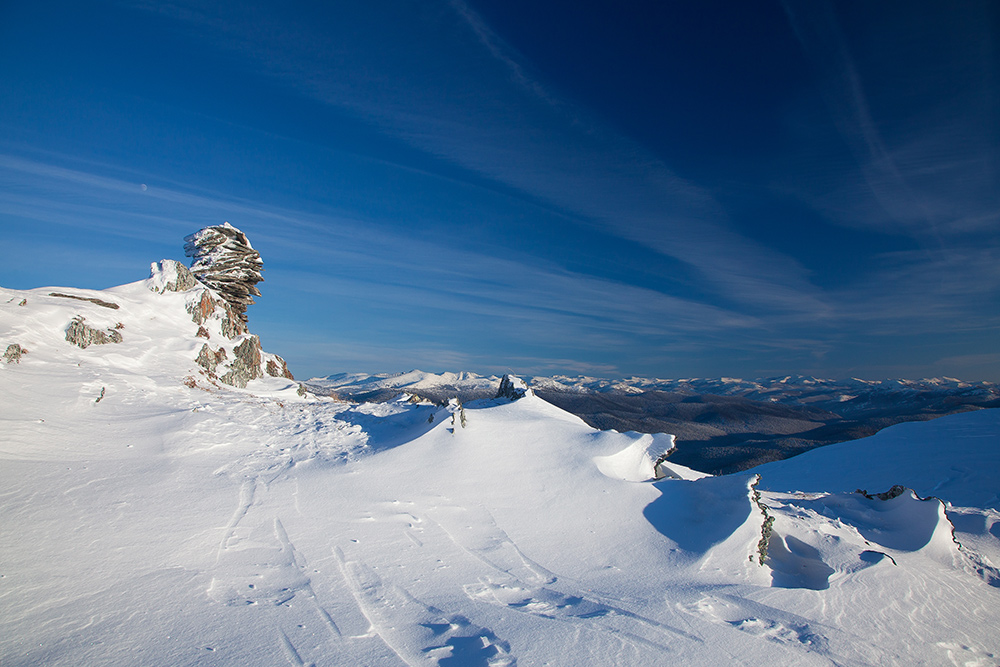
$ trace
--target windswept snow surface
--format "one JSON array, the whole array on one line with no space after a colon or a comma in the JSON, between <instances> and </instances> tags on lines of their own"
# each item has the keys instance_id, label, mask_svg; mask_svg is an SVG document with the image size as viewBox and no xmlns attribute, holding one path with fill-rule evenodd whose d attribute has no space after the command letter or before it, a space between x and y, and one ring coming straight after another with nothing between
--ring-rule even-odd
<instances>
[{"instance_id":1,"label":"windswept snow surface","mask_svg":"<svg viewBox=\"0 0 1000 667\"><path fill-rule=\"evenodd\" d=\"M211 382L193 362L203 342L185 309L185 293L155 293L143 282L103 291L49 288L27 291L0 290L0 349L17 342L28 352L0 370L0 665L626 665L639 664L748 665L999 664L1000 530L995 472L1000 413L985 411L892 428L877 436L738 475L711 477L658 459L672 444L671 436L599 431L535 396L439 406L402 396L387 403L354 404L297 393L298 384L282 378L257 379L241 390ZM65 341L65 329L78 314L95 327L119 327L123 342L79 348ZM886 501L849 492L856 483L874 494L899 483L943 499L920 500L909 489ZM50 292L116 303L117 310Z\"/></svg>"}]
</instances>

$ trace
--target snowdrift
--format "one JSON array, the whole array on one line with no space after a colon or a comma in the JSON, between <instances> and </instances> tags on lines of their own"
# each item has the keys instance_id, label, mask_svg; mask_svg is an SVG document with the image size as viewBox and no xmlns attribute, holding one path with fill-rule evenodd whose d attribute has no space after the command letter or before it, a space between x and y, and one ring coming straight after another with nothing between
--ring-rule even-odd
<instances>
[{"instance_id":1,"label":"snowdrift","mask_svg":"<svg viewBox=\"0 0 1000 667\"><path fill-rule=\"evenodd\" d=\"M163 261L148 280L103 291L56 288L0 292L0 349L19 348L0 364L0 540L0 663L14 665L291 665L870 664L996 664L1000 647L992 621L1000 612L1000 520L992 475L1000 417L990 410L893 428L868 440L820 450L739 475L711 477L669 462L673 436L596 430L533 394L440 405L407 393L383 403L349 403L307 393L249 331L236 325L212 290L188 280L179 264ZM76 320L95 332L67 335Z\"/></svg>"}]
</instances>

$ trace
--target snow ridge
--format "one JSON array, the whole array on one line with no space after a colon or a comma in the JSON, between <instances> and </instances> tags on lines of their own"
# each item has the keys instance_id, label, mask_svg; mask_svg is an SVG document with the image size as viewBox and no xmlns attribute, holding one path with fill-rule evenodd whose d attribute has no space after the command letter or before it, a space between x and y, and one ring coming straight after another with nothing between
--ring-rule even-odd
<instances>
[{"instance_id":1,"label":"snow ridge","mask_svg":"<svg viewBox=\"0 0 1000 667\"><path fill-rule=\"evenodd\" d=\"M674 436L596 429L539 397L532 383L471 375L344 376L326 381L329 392L348 386L407 392L382 402L355 402L303 391L261 347L216 291L187 279L181 266L164 260L147 280L103 291L74 289L0 290L0 347L18 346L20 358L0 365L0 517L4 555L0 581L0 660L3 664L448 665L583 664L997 664L1000 642L988 619L1000 616L1000 504L995 483L1000 410L983 410L889 428L870 438L831 446L739 474L712 477L673 462ZM75 317L97 332L118 332L121 341L81 347L65 339ZM421 389L482 388L483 398L443 404L421 398ZM246 376L245 387L223 381L238 369Z\"/></svg>"}]
</instances>

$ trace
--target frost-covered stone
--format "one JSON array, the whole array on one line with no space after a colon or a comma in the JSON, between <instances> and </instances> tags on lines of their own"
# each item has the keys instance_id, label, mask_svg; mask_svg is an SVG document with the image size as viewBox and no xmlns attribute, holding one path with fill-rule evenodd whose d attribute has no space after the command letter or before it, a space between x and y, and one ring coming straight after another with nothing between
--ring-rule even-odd
<instances>
[{"instance_id":1,"label":"frost-covered stone","mask_svg":"<svg viewBox=\"0 0 1000 667\"><path fill-rule=\"evenodd\" d=\"M204 344L201 349L195 361L207 371L214 374L217 366L227 358L227 354L224 348L214 351L210 348L208 344Z\"/></svg>"},{"instance_id":2,"label":"frost-covered stone","mask_svg":"<svg viewBox=\"0 0 1000 667\"><path fill-rule=\"evenodd\" d=\"M210 319L221 319L221 330L224 336L230 339L234 339L247 332L246 324L225 300L215 298L209 289L203 289L198 297L187 302L186 306L187 312L192 315L192 320L195 324L202 325ZM206 329L204 338L209 336Z\"/></svg>"},{"instance_id":3,"label":"frost-covered stone","mask_svg":"<svg viewBox=\"0 0 1000 667\"><path fill-rule=\"evenodd\" d=\"M254 302L253 296L261 296L255 284L261 282L262 260L243 232L227 222L223 225L207 227L185 238L185 254L193 259L191 271L196 278L218 292L228 303L241 321L246 322L246 307Z\"/></svg>"},{"instance_id":4,"label":"frost-covered stone","mask_svg":"<svg viewBox=\"0 0 1000 667\"><path fill-rule=\"evenodd\" d=\"M892 486L888 491L879 493L869 494L867 490L857 489L856 493L860 494L869 499L878 499L884 501L890 500L904 494L905 492L909 490L907 487L898 484Z\"/></svg>"},{"instance_id":5,"label":"frost-covered stone","mask_svg":"<svg viewBox=\"0 0 1000 667\"><path fill-rule=\"evenodd\" d=\"M534 394L523 379L506 373L501 379L496 398L507 398L514 401Z\"/></svg>"},{"instance_id":6,"label":"frost-covered stone","mask_svg":"<svg viewBox=\"0 0 1000 667\"><path fill-rule=\"evenodd\" d=\"M113 328L103 331L95 329L86 324L82 316L77 316L72 321L66 331L65 336L65 340L84 349L93 344L98 344L121 343L123 338L120 332Z\"/></svg>"},{"instance_id":7,"label":"frost-covered stone","mask_svg":"<svg viewBox=\"0 0 1000 667\"><path fill-rule=\"evenodd\" d=\"M7 363L19 363L23 354L27 354L27 350L23 348L17 343L13 343L8 345L2 359Z\"/></svg>"},{"instance_id":8,"label":"frost-covered stone","mask_svg":"<svg viewBox=\"0 0 1000 667\"><path fill-rule=\"evenodd\" d=\"M160 263L155 262L151 263L150 277L147 283L150 289L155 292L181 292L198 286L198 281L188 268L181 263L171 259L163 259Z\"/></svg>"},{"instance_id":9,"label":"frost-covered stone","mask_svg":"<svg viewBox=\"0 0 1000 667\"><path fill-rule=\"evenodd\" d=\"M263 377L263 373L261 369L262 357L259 338L255 335L250 335L241 343L234 348L234 360L229 366L230 371L220 377L221 382L244 389L249 381Z\"/></svg>"},{"instance_id":10,"label":"frost-covered stone","mask_svg":"<svg viewBox=\"0 0 1000 667\"><path fill-rule=\"evenodd\" d=\"M278 355L273 355L273 353L267 361L265 366L267 374L273 377L283 377L289 379L294 379L292 373L290 372L284 359Z\"/></svg>"}]
</instances>

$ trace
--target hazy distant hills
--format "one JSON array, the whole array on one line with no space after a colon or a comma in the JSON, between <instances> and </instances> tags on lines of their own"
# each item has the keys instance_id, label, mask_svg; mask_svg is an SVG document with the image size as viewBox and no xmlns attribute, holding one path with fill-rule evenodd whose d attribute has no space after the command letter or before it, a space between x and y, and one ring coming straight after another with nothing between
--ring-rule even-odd
<instances>
[{"instance_id":1,"label":"hazy distant hills","mask_svg":"<svg viewBox=\"0 0 1000 667\"><path fill-rule=\"evenodd\" d=\"M652 433L664 432L676 435L679 449L670 460L702 471L718 474L743 470L765 462L783 459L819 446L865 437L896 423L921 420L986 407L1000 407L1000 385L985 382L973 383L950 378L911 380L833 380L794 376L749 380L728 378L712 379L661 379L633 377L619 380L558 376L526 378L536 393L550 403L575 414L595 428ZM414 371L394 375L340 374L309 381L311 389L358 401L385 401L404 391L440 402L456 396L463 401L494 396L500 378L465 372L436 374Z\"/></svg>"}]
</instances>

